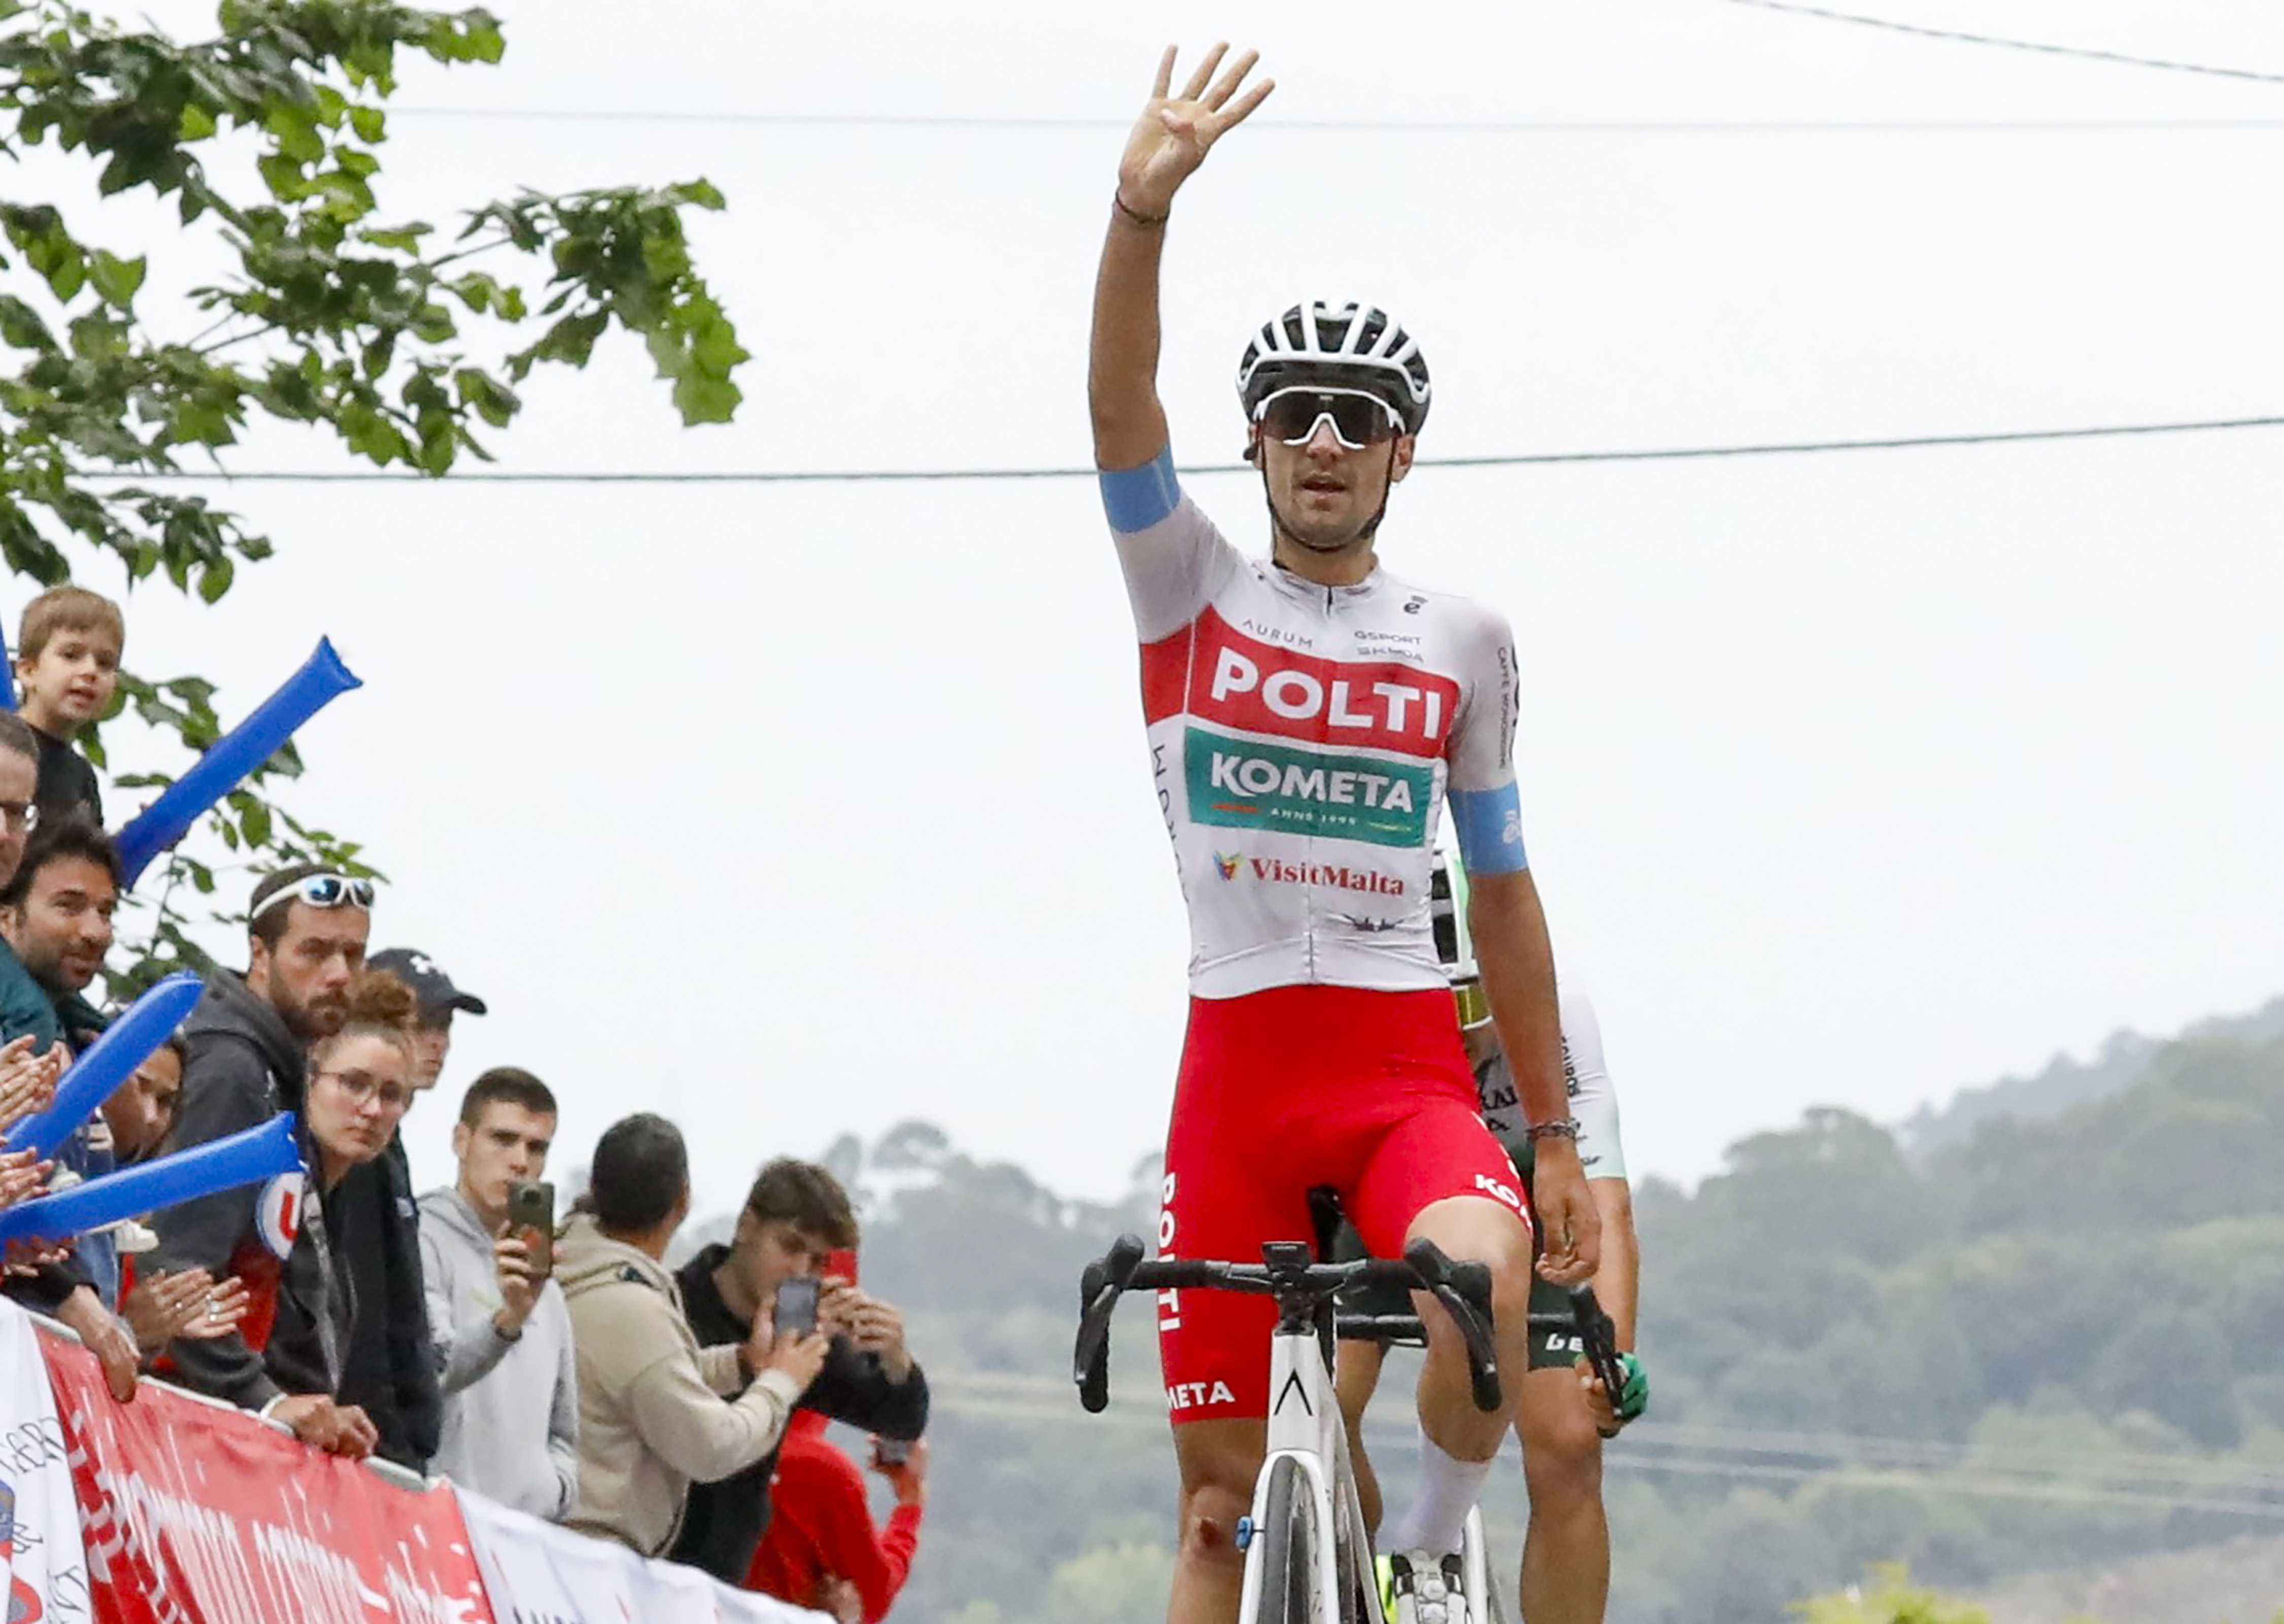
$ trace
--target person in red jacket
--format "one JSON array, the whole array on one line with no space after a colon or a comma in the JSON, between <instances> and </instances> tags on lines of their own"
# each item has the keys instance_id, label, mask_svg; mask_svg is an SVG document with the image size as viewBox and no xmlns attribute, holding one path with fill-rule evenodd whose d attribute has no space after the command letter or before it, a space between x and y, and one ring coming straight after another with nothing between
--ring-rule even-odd
<instances>
[{"instance_id":1,"label":"person in red jacket","mask_svg":"<svg viewBox=\"0 0 2284 1624\"><path fill-rule=\"evenodd\" d=\"M830 1418L820 1412L797 1409L788 1427L770 1488L771 1517L746 1578L745 1589L828 1612L843 1624L880 1624L907 1580L925 1508L927 1444L916 1440L903 1461L882 1461L877 1437L872 1468L892 1484L897 1503L885 1525L875 1527L862 1473L854 1461L825 1435ZM830 1255L825 1273L855 1283L856 1254L844 1249Z\"/></svg>"}]
</instances>

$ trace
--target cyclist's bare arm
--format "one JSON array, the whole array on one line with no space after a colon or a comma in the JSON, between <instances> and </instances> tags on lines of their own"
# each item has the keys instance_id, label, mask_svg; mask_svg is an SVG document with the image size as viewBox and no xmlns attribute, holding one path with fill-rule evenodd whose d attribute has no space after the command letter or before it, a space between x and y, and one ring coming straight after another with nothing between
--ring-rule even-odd
<instances>
[{"instance_id":1,"label":"cyclist's bare arm","mask_svg":"<svg viewBox=\"0 0 2284 1624\"><path fill-rule=\"evenodd\" d=\"M1098 275L1090 357L1089 393L1098 468L1115 471L1144 466L1167 448L1169 432L1154 384L1160 344L1159 275L1165 223L1174 195L1220 137L1251 113L1273 89L1273 80L1243 86L1258 57L1248 50L1215 78L1228 47L1218 43L1201 61L1178 95L1170 94L1177 52L1170 46L1162 59L1152 94L1129 139L1119 167L1116 198Z\"/></svg>"},{"instance_id":2,"label":"cyclist's bare arm","mask_svg":"<svg viewBox=\"0 0 2284 1624\"><path fill-rule=\"evenodd\" d=\"M1562 1066L1560 1024L1552 951L1539 898L1528 868L1505 873L1478 872L1470 884L1469 917L1483 985L1527 1120L1535 1125L1558 1120L1569 1113ZM1599 1255L1600 1220L1572 1140L1552 1136L1537 1140L1534 1178L1535 1199L1541 1227L1541 1274L1558 1284L1575 1284L1592 1279Z\"/></svg>"},{"instance_id":3,"label":"cyclist's bare arm","mask_svg":"<svg viewBox=\"0 0 2284 1624\"><path fill-rule=\"evenodd\" d=\"M1639 1301L1639 1247L1628 1181L1614 1178L1595 1178L1588 1181L1600 1222L1600 1253L1593 1281L1596 1295L1614 1323L1615 1346L1622 1353L1634 1349Z\"/></svg>"}]
</instances>

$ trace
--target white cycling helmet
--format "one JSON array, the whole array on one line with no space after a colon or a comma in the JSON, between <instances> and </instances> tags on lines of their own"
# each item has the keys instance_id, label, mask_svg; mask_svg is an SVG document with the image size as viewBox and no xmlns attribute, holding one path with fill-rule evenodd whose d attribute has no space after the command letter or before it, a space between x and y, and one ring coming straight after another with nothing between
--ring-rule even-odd
<instances>
[{"instance_id":1,"label":"white cycling helmet","mask_svg":"<svg viewBox=\"0 0 2284 1624\"><path fill-rule=\"evenodd\" d=\"M1432 393L1428 370L1418 344L1381 308L1355 301L1336 305L1318 301L1295 306L1259 329L1241 357L1236 385L1249 423L1264 400L1279 388L1304 386L1357 388L1380 397L1396 412L1406 434L1419 434L1428 414Z\"/></svg>"}]
</instances>

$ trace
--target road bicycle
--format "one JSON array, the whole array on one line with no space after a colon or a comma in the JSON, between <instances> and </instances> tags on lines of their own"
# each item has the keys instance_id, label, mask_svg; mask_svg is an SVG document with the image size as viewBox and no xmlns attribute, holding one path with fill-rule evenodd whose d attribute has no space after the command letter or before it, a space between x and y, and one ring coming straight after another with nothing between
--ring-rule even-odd
<instances>
[{"instance_id":1,"label":"road bicycle","mask_svg":"<svg viewBox=\"0 0 2284 1624\"><path fill-rule=\"evenodd\" d=\"M1382 1607L1332 1377L1336 1331L1425 1341L1418 1316L1341 1316L1335 1311L1334 1296L1353 1285L1381 1284L1428 1292L1449 1313L1463 1335L1474 1402L1486 1413L1501 1409L1503 1399L1493 1341L1490 1271L1481 1263L1451 1261L1425 1238L1412 1244L1402 1261L1371 1259L1320 1264L1306 1242L1270 1243L1260 1263L1147 1258L1141 1240L1123 1235L1083 1274L1074 1374L1083 1408L1099 1414L1108 1403L1108 1345L1113 1314L1121 1294L1130 1291L1226 1290L1272 1297L1279 1310L1270 1351L1271 1401L1264 1456L1249 1511L1236 1532L1245 1559L1240 1624L1373 1624ZM1614 1393L1621 1385L1607 1323L1588 1287L1572 1291L1573 1318L1583 1349ZM1471 1514L1462 1558L1470 1624L1498 1624L1480 1515Z\"/></svg>"}]
</instances>

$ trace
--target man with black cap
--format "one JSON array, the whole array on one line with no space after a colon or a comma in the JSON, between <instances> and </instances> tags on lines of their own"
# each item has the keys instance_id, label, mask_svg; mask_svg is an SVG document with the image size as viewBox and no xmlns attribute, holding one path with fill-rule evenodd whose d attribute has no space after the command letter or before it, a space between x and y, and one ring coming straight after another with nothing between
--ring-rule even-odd
<instances>
[{"instance_id":1,"label":"man with black cap","mask_svg":"<svg viewBox=\"0 0 2284 1624\"><path fill-rule=\"evenodd\" d=\"M488 1014L486 1001L458 988L447 972L422 950L407 948L391 948L371 956L372 967L390 972L410 985L418 1003L418 1024L414 1035L419 1063L415 1086L424 1091L436 1083L450 1050L452 1020L457 1011L477 1016Z\"/></svg>"}]
</instances>

